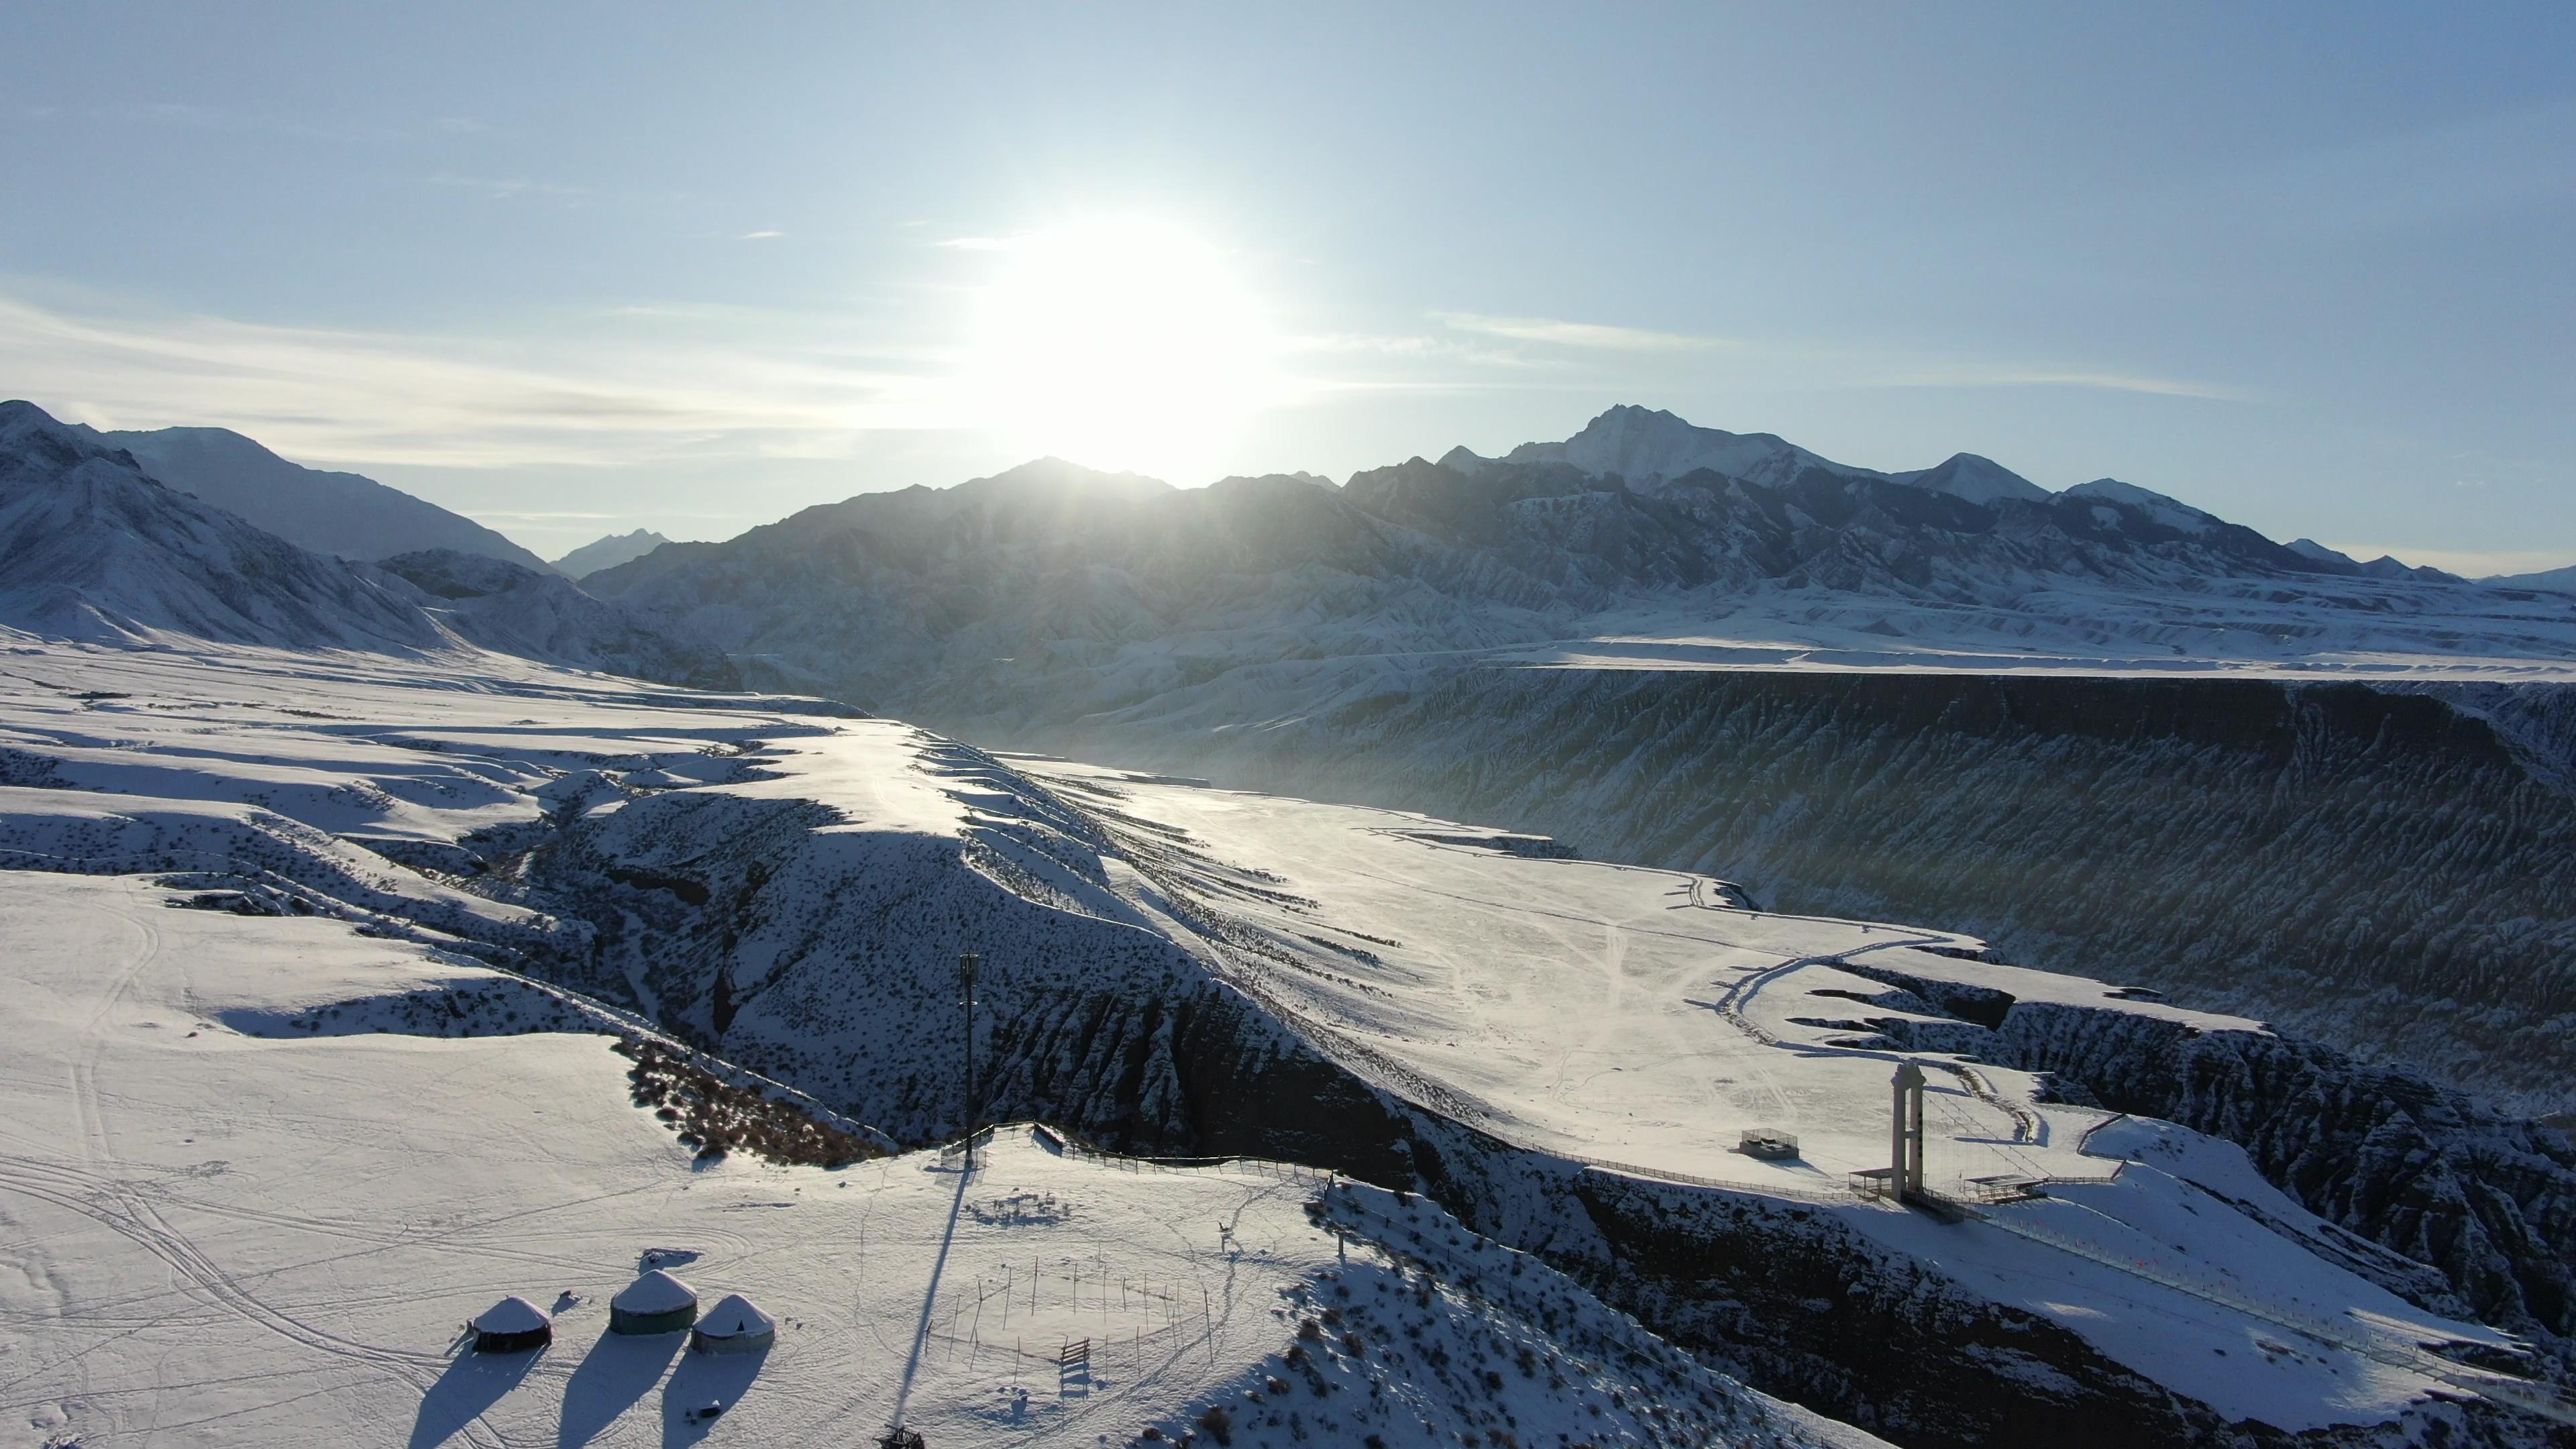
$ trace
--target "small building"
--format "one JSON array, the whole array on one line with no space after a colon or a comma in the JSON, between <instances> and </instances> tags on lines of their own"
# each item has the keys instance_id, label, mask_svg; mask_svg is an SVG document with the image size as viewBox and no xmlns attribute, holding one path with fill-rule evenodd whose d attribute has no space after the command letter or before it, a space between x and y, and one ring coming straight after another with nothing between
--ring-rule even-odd
<instances>
[{"instance_id":1,"label":"small building","mask_svg":"<svg viewBox=\"0 0 2576 1449\"><path fill-rule=\"evenodd\" d=\"M647 1270L611 1300L609 1332L624 1335L653 1335L677 1332L691 1327L698 1318L698 1299L694 1289L662 1269Z\"/></svg>"},{"instance_id":2,"label":"small building","mask_svg":"<svg viewBox=\"0 0 2576 1449\"><path fill-rule=\"evenodd\" d=\"M752 1353L765 1351L774 1345L776 1324L773 1318L740 1294L729 1294L698 1319L691 1333L690 1346L693 1351L714 1354Z\"/></svg>"},{"instance_id":3,"label":"small building","mask_svg":"<svg viewBox=\"0 0 2576 1449\"><path fill-rule=\"evenodd\" d=\"M504 1298L473 1320L473 1351L489 1353L524 1352L542 1347L551 1342L551 1319L547 1313L525 1298L514 1295Z\"/></svg>"}]
</instances>

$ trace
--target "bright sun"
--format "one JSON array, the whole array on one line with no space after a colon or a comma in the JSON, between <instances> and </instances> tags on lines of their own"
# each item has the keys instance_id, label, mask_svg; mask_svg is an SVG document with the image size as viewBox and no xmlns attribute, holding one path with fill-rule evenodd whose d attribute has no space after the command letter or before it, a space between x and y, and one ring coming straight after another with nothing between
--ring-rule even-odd
<instances>
[{"instance_id":1,"label":"bright sun","mask_svg":"<svg viewBox=\"0 0 2576 1449\"><path fill-rule=\"evenodd\" d=\"M1061 226L1014 239L1003 248L1001 273L981 296L969 380L977 411L1021 452L1051 454L1096 467L1144 471L1181 484L1205 483L1228 442L1274 392L1272 341L1265 317L1216 249L1178 229L1154 223L1121 221Z\"/></svg>"}]
</instances>

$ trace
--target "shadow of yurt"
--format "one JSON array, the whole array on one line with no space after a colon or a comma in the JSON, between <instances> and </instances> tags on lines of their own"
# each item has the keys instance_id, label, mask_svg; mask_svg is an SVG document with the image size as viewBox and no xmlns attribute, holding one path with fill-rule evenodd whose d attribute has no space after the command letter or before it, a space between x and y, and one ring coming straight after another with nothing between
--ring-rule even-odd
<instances>
[{"instance_id":1,"label":"shadow of yurt","mask_svg":"<svg viewBox=\"0 0 2576 1449\"><path fill-rule=\"evenodd\" d=\"M573 1449L600 1436L652 1389L686 1342L677 1331L653 1335L622 1334L612 1330L602 1333L565 1385L559 1424L558 1449Z\"/></svg>"},{"instance_id":2,"label":"shadow of yurt","mask_svg":"<svg viewBox=\"0 0 2576 1449\"><path fill-rule=\"evenodd\" d=\"M428 1449L447 1442L475 1421L524 1379L539 1357L533 1352L501 1354L466 1351L458 1353L442 1376L425 1392L408 1444L410 1449Z\"/></svg>"},{"instance_id":3,"label":"shadow of yurt","mask_svg":"<svg viewBox=\"0 0 2576 1449\"><path fill-rule=\"evenodd\" d=\"M663 1445L668 1449L695 1444L706 1438L725 1415L732 1412L753 1384L767 1361L766 1349L718 1354L692 1352L685 1354L663 1389Z\"/></svg>"}]
</instances>

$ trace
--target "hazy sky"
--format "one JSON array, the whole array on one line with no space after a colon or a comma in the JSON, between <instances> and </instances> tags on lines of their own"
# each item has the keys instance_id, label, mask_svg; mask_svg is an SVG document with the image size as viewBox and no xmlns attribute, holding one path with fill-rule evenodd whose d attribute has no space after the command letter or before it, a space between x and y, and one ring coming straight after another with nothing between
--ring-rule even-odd
<instances>
[{"instance_id":1,"label":"hazy sky","mask_svg":"<svg viewBox=\"0 0 2576 1449\"><path fill-rule=\"evenodd\" d=\"M302 461L363 471L496 525L550 556L611 528L719 538L817 500L990 472L1045 449L1203 482L1221 473L1351 469L1568 434L1607 404L1631 400L1887 469L1980 451L2053 488L2112 474L2288 536L2482 571L2576 561L2576 6L2228 6L1294 7L215 6L16 6L0 59L0 391L101 426L231 425ZM1103 303L1060 300L1121 226L1155 239ZM1215 330L1258 332L1252 353L1194 357Z\"/></svg>"}]
</instances>

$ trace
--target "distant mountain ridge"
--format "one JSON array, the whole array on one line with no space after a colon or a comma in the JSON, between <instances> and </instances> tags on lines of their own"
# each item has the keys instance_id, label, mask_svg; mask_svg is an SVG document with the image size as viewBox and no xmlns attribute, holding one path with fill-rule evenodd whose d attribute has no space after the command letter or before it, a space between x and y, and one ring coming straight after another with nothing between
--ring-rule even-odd
<instances>
[{"instance_id":1,"label":"distant mountain ridge","mask_svg":"<svg viewBox=\"0 0 2576 1449\"><path fill-rule=\"evenodd\" d=\"M0 402L0 624L46 637L122 645L163 643L169 636L271 648L429 654L464 644L559 664L703 688L736 689L740 678L719 652L680 642L633 608L593 598L552 572L451 549L417 550L375 566L311 551L149 476L129 450L112 446L93 430L62 425L29 402Z\"/></svg>"},{"instance_id":2,"label":"distant mountain ridge","mask_svg":"<svg viewBox=\"0 0 2576 1449\"><path fill-rule=\"evenodd\" d=\"M215 427L175 427L149 431L104 431L67 423L65 429L129 453L158 481L245 519L264 530L312 551L360 561L374 561L426 548L444 548L496 558L541 572L552 567L533 553L484 525L361 475L305 468L234 431Z\"/></svg>"},{"instance_id":3,"label":"distant mountain ridge","mask_svg":"<svg viewBox=\"0 0 2576 1449\"><path fill-rule=\"evenodd\" d=\"M1943 630L1990 652L2032 635L2169 657L2208 644L2292 640L2350 624L2357 640L2383 652L2442 632L2408 623L2433 603L2491 597L2447 578L2293 548L2164 495L2107 478L2053 494L1974 454L1908 473L1885 473L1834 463L1776 437L1698 428L1668 413L1619 406L1571 438L1488 459L1466 450L1357 473L1337 490L1300 477L1235 478L1189 490L1049 459L950 488L856 495L719 543L673 545L585 579L592 591L645 604L722 646L772 686L835 692L869 707L926 713L947 726L1118 709L1170 687L1292 660L1529 646L1643 627L1682 632L1756 608L1799 628L1823 618L1848 635L1911 638L1939 648ZM2381 598L2371 587L2420 583L2464 592ZM2281 621L2281 600L2316 617Z\"/></svg>"},{"instance_id":4,"label":"distant mountain ridge","mask_svg":"<svg viewBox=\"0 0 2576 1449\"><path fill-rule=\"evenodd\" d=\"M593 572L634 560L671 541L659 533L639 528L625 535L609 535L575 549L552 562L551 569L577 581Z\"/></svg>"},{"instance_id":5,"label":"distant mountain ridge","mask_svg":"<svg viewBox=\"0 0 2576 1449\"><path fill-rule=\"evenodd\" d=\"M2491 585L2536 588L2576 592L2576 565L2569 565L2560 568L2516 575L2492 576L2481 581Z\"/></svg>"}]
</instances>

